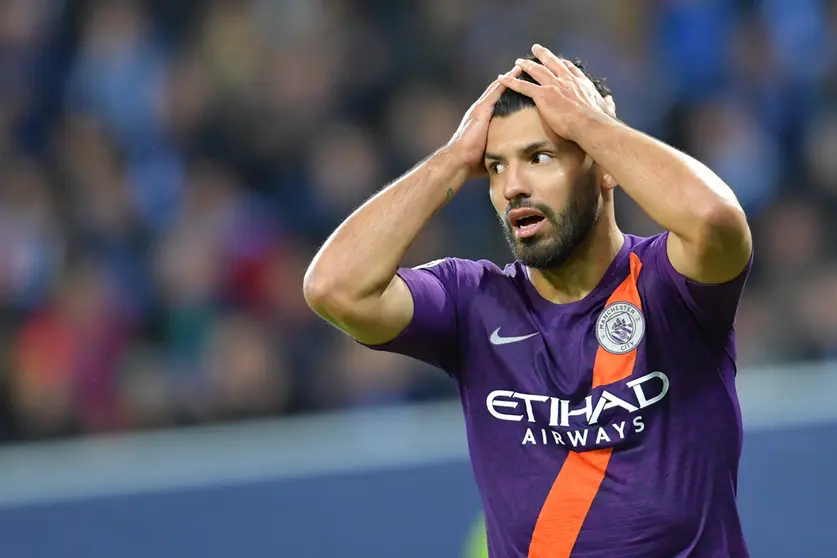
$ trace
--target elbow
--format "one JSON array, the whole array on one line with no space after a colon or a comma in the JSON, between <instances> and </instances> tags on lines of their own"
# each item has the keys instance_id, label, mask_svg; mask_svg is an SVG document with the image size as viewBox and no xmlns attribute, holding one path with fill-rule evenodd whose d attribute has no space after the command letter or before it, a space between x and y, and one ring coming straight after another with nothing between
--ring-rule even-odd
<instances>
[{"instance_id":1,"label":"elbow","mask_svg":"<svg viewBox=\"0 0 837 558\"><path fill-rule=\"evenodd\" d=\"M705 229L713 235L732 236L741 235L745 235L749 230L746 214L739 204L733 200L724 200L722 199L706 208L702 213L701 220Z\"/></svg>"},{"instance_id":2,"label":"elbow","mask_svg":"<svg viewBox=\"0 0 837 558\"><path fill-rule=\"evenodd\" d=\"M306 271L303 281L303 295L306 302L311 309L318 314L325 317L329 314L328 308L335 305L334 301L336 289L334 287L334 280L317 268L316 264L312 263Z\"/></svg>"},{"instance_id":3,"label":"elbow","mask_svg":"<svg viewBox=\"0 0 837 558\"><path fill-rule=\"evenodd\" d=\"M699 223L696 244L707 254L720 252L733 253L740 253L743 258L749 258L752 245L750 229L745 212L735 200L729 200L721 199L716 203L709 205L702 210L698 218Z\"/></svg>"},{"instance_id":4,"label":"elbow","mask_svg":"<svg viewBox=\"0 0 837 558\"><path fill-rule=\"evenodd\" d=\"M316 264L312 264L307 270L303 280L303 295L307 304L317 315L330 322L336 324L346 320L352 315L357 304L354 297L347 290L345 281L337 274L320 269Z\"/></svg>"}]
</instances>

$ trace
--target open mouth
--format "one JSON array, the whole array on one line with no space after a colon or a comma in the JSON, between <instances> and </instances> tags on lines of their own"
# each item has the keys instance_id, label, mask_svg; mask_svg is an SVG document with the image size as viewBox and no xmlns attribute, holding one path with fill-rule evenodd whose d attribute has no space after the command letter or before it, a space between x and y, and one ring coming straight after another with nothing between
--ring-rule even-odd
<instances>
[{"instance_id":1,"label":"open mouth","mask_svg":"<svg viewBox=\"0 0 837 558\"><path fill-rule=\"evenodd\" d=\"M517 238L525 238L530 237L537 233L545 223L545 216L536 209L528 208L514 209L509 214L508 219Z\"/></svg>"}]
</instances>

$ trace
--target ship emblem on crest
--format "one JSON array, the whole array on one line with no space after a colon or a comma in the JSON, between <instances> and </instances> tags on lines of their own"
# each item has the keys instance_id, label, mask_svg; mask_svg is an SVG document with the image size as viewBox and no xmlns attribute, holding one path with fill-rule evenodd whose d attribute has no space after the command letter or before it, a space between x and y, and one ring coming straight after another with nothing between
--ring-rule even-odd
<instances>
[{"instance_id":1,"label":"ship emblem on crest","mask_svg":"<svg viewBox=\"0 0 837 558\"><path fill-rule=\"evenodd\" d=\"M596 324L596 334L599 344L607 351L614 354L625 354L630 352L638 346L645 333L645 322L641 311L633 304L626 302L615 302L605 307Z\"/></svg>"}]
</instances>

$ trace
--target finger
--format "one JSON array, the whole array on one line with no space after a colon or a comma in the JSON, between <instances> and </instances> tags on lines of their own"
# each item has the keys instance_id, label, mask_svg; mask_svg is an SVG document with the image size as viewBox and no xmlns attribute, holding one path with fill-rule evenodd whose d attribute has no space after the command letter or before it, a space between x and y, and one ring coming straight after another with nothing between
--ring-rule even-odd
<instances>
[{"instance_id":1,"label":"finger","mask_svg":"<svg viewBox=\"0 0 837 558\"><path fill-rule=\"evenodd\" d=\"M568 68L562 63L562 60L548 49L539 44L535 44L532 48L532 53L550 70L557 76L561 75L568 72Z\"/></svg>"},{"instance_id":2,"label":"finger","mask_svg":"<svg viewBox=\"0 0 837 558\"><path fill-rule=\"evenodd\" d=\"M475 104L478 104L485 100L488 96L493 94L497 89L503 88L503 85L499 81L499 79L494 79L484 91L477 100Z\"/></svg>"},{"instance_id":3,"label":"finger","mask_svg":"<svg viewBox=\"0 0 837 558\"><path fill-rule=\"evenodd\" d=\"M556 81L556 76L549 69L542 65L530 60L518 59L515 64L524 71L541 85L553 83Z\"/></svg>"},{"instance_id":4,"label":"finger","mask_svg":"<svg viewBox=\"0 0 837 558\"><path fill-rule=\"evenodd\" d=\"M572 76L584 86L595 92L595 96L600 96L598 90L592 80L586 75L571 61L567 60L562 61Z\"/></svg>"},{"instance_id":5,"label":"finger","mask_svg":"<svg viewBox=\"0 0 837 558\"><path fill-rule=\"evenodd\" d=\"M584 74L572 61L568 60L563 60L562 62L569 71L573 75L578 78L584 80L589 80Z\"/></svg>"},{"instance_id":6,"label":"finger","mask_svg":"<svg viewBox=\"0 0 837 558\"><path fill-rule=\"evenodd\" d=\"M485 100L490 96L497 95L499 96L504 88L504 87L499 81L499 79L495 79L484 91L477 100L476 104L481 102ZM506 73L509 74L515 70L515 67L509 72ZM500 93L497 93L499 89Z\"/></svg>"},{"instance_id":7,"label":"finger","mask_svg":"<svg viewBox=\"0 0 837 558\"><path fill-rule=\"evenodd\" d=\"M491 96L495 95L499 96L504 88L504 86L500 83L499 79L499 75L497 80L496 78L486 89L477 101L481 102ZM513 67L510 71L505 74L500 75L509 75L516 77L519 73L519 68Z\"/></svg>"},{"instance_id":8,"label":"finger","mask_svg":"<svg viewBox=\"0 0 837 558\"><path fill-rule=\"evenodd\" d=\"M541 86L533 83L509 76L504 75L498 77L499 81L507 88L534 99L538 96Z\"/></svg>"},{"instance_id":9,"label":"finger","mask_svg":"<svg viewBox=\"0 0 837 558\"><path fill-rule=\"evenodd\" d=\"M604 98L606 109L606 113L610 116L614 118L616 117L616 111L615 102L612 96L608 96Z\"/></svg>"},{"instance_id":10,"label":"finger","mask_svg":"<svg viewBox=\"0 0 837 558\"><path fill-rule=\"evenodd\" d=\"M492 105L497 102L506 88L504 84L500 81L500 77L504 76L513 77L513 78L519 76L521 72L520 68L515 66L505 74L500 75L484 93L477 102L480 104L490 104Z\"/></svg>"}]
</instances>

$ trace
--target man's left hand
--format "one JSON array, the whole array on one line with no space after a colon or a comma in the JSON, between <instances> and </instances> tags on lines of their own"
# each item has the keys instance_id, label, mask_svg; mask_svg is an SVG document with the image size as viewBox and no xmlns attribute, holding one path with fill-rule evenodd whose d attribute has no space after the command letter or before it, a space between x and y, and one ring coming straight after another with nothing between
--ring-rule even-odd
<instances>
[{"instance_id":1,"label":"man's left hand","mask_svg":"<svg viewBox=\"0 0 837 558\"><path fill-rule=\"evenodd\" d=\"M516 65L539 83L532 83L507 74L497 78L504 86L532 99L543 117L556 134L565 139L574 141L583 128L585 121L591 118L615 117L612 97L604 98L598 93L594 84L570 61L559 58L546 48L535 44L531 51L542 64L529 60L518 59Z\"/></svg>"}]
</instances>

